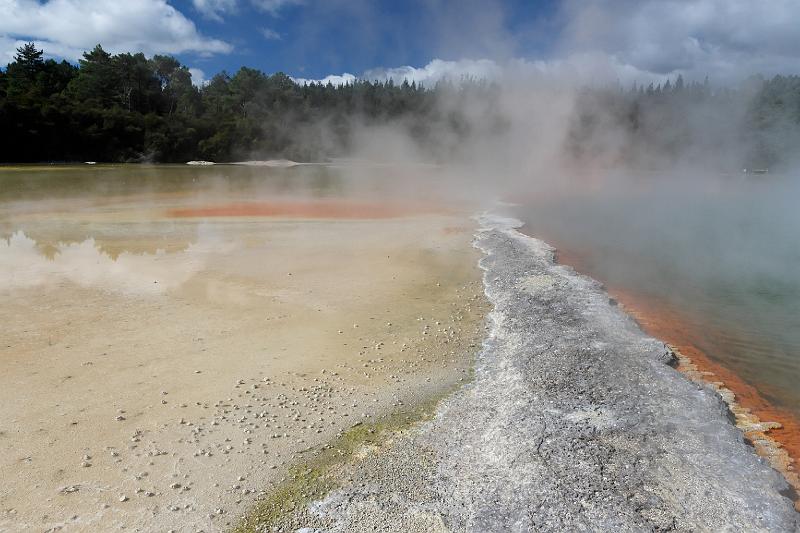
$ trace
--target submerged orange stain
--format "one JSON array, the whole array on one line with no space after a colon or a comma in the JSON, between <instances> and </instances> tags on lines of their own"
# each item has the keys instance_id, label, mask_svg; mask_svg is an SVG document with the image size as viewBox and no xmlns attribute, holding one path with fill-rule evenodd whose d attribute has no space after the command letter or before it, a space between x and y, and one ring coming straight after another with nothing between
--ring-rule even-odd
<instances>
[{"instance_id":1,"label":"submerged orange stain","mask_svg":"<svg viewBox=\"0 0 800 533\"><path fill-rule=\"evenodd\" d=\"M167 210L167 216L180 218L197 217L275 217L329 219L371 219L394 218L411 215L436 213L443 211L432 206L410 206L397 203L381 203L357 202L338 200L289 200L285 201L249 202L179 208Z\"/></svg>"}]
</instances>

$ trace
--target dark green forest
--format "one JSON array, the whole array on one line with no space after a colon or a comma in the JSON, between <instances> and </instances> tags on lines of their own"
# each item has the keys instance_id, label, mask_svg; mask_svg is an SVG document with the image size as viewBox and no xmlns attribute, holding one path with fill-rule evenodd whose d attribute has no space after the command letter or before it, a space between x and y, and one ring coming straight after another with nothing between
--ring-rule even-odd
<instances>
[{"instance_id":1,"label":"dark green forest","mask_svg":"<svg viewBox=\"0 0 800 533\"><path fill-rule=\"evenodd\" d=\"M467 79L459 83L441 82L432 87L405 83L359 81L342 86L316 84L300 85L283 73L267 74L244 66L233 75L221 72L200 88L193 85L189 70L173 57L157 55L149 59L140 53L109 54L99 44L75 65L44 58L43 52L30 43L18 49L17 55L0 75L0 162L100 161L105 162L182 162L199 159L221 162L251 158L285 158L313 161L348 153L355 125L397 124L434 159L447 157L448 146L440 139L467 139L475 128L474 115L466 107L477 101L490 102L503 90L497 84ZM581 92L569 130L566 148L572 156L590 158L604 157L614 164L707 158L710 153L724 155L724 164L766 166L783 164L797 152L800 127L800 76L777 76L768 80L753 76L735 88L712 88L708 81L687 83L680 77L660 85L587 89ZM489 131L499 134L513 117L501 116L490 103L483 111L481 121L490 123Z\"/></svg>"}]
</instances>

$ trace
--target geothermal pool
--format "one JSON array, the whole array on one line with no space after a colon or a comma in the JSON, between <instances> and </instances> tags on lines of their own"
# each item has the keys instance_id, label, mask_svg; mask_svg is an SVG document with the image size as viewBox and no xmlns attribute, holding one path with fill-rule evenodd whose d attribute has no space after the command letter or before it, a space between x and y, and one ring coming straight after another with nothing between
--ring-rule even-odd
<instances>
[{"instance_id":1,"label":"geothermal pool","mask_svg":"<svg viewBox=\"0 0 800 533\"><path fill-rule=\"evenodd\" d=\"M0 474L0 530L230 530L257 499L287 475L287 470L354 425L434 397L464 379L483 334L485 307L468 211L412 201L368 168L117 165L0 168Z\"/></svg>"},{"instance_id":2,"label":"geothermal pool","mask_svg":"<svg viewBox=\"0 0 800 533\"><path fill-rule=\"evenodd\" d=\"M543 196L544 200L530 199L525 207L514 208L515 215L525 222L524 232L544 239L559 249L560 260L605 283L613 293L645 314L644 321L655 322L654 334L668 332L676 337L672 342L693 344L713 360L733 372L775 406L800 418L800 239L800 210L796 207L800 188L793 176L746 177L733 175L720 177L648 175L586 183L582 187Z\"/></svg>"}]
</instances>

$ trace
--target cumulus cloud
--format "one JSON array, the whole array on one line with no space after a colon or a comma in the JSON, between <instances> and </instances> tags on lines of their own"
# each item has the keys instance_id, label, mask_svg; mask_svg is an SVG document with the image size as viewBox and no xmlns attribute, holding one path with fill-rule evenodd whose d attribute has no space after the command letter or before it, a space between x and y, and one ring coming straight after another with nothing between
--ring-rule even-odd
<instances>
[{"instance_id":1,"label":"cumulus cloud","mask_svg":"<svg viewBox=\"0 0 800 533\"><path fill-rule=\"evenodd\" d=\"M646 72L664 75L682 74L695 79L702 79L706 74L718 81L734 81L753 73L773 74L800 72L800 34L797 24L800 19L800 2L793 0L772 0L765 2L746 0L569 0L562 14L566 22L562 42L562 53L588 52L605 53L621 63Z\"/></svg>"},{"instance_id":2,"label":"cumulus cloud","mask_svg":"<svg viewBox=\"0 0 800 533\"><path fill-rule=\"evenodd\" d=\"M193 4L196 10L211 20L222 21L223 15L229 14L235 12L237 8L237 0L193 0Z\"/></svg>"},{"instance_id":3,"label":"cumulus cloud","mask_svg":"<svg viewBox=\"0 0 800 533\"><path fill-rule=\"evenodd\" d=\"M36 0L1 0L0 8L0 55L9 58L20 43L32 40L50 55L72 60L78 59L82 53L100 43L110 52L142 51L146 54L194 52L203 55L231 52L232 47L229 43L201 35L194 23L164 0L138 0L134 2L123 2L115 0L51 0L41 3Z\"/></svg>"}]
</instances>

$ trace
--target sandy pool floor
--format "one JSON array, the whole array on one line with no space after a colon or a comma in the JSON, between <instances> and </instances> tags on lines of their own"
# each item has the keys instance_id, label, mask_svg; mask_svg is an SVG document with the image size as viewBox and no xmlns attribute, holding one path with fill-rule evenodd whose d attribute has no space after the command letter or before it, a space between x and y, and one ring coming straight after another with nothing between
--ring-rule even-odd
<instances>
[{"instance_id":1,"label":"sandy pool floor","mask_svg":"<svg viewBox=\"0 0 800 533\"><path fill-rule=\"evenodd\" d=\"M229 528L257 497L282 478L288 466L358 421L432 395L464 378L483 333L484 302L470 222L465 216L418 214L380 219L327 219L245 216L173 217L167 209L143 212L128 200L123 209L113 202L78 210L55 208L3 214L0 225L7 240L0 241L0 265L9 275L0 280L2 337L0 354L0 531L63 531L136 530L214 531Z\"/></svg>"}]
</instances>

